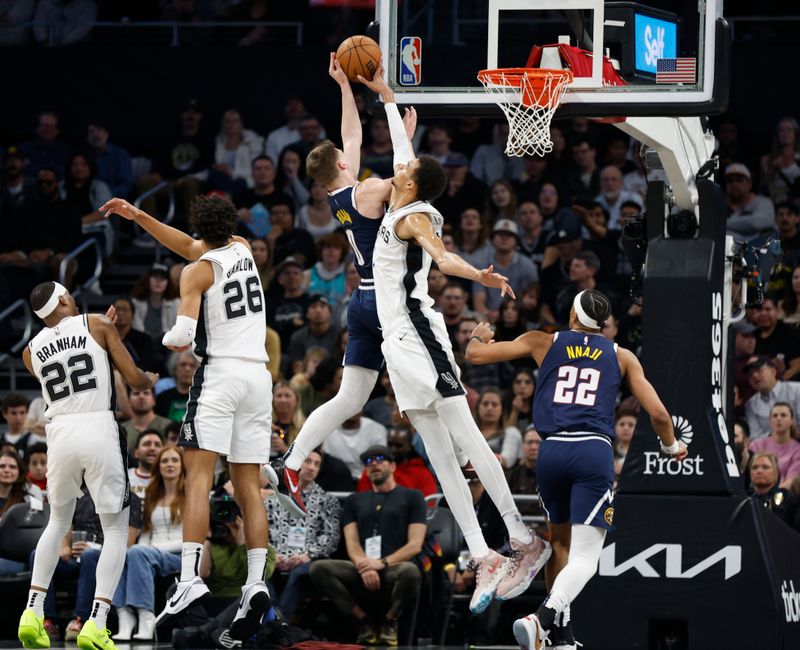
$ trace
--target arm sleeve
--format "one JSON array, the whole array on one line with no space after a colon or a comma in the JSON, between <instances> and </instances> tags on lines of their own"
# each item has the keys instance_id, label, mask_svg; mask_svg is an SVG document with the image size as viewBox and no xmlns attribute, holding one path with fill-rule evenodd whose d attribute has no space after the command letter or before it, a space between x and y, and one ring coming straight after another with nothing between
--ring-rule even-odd
<instances>
[{"instance_id":1,"label":"arm sleeve","mask_svg":"<svg viewBox=\"0 0 800 650\"><path fill-rule=\"evenodd\" d=\"M505 461L507 467L512 467L519 460L521 453L521 443L522 441L520 431L514 427L508 427L505 432L502 446L501 455Z\"/></svg>"},{"instance_id":2,"label":"arm sleeve","mask_svg":"<svg viewBox=\"0 0 800 650\"><path fill-rule=\"evenodd\" d=\"M407 163L412 160L415 156L408 138L398 109L396 103L387 103L385 107L392 142L394 150L394 165Z\"/></svg>"}]
</instances>

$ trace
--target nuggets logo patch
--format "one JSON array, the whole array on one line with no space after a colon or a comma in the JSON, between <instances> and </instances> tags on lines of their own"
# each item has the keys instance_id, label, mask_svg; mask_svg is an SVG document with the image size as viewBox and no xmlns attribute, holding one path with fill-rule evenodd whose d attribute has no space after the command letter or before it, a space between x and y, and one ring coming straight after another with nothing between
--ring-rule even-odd
<instances>
[{"instance_id":1,"label":"nuggets logo patch","mask_svg":"<svg viewBox=\"0 0 800 650\"><path fill-rule=\"evenodd\" d=\"M609 506L605 510L603 516L604 520L609 526L613 525L614 508Z\"/></svg>"},{"instance_id":2,"label":"nuggets logo patch","mask_svg":"<svg viewBox=\"0 0 800 650\"><path fill-rule=\"evenodd\" d=\"M343 209L339 209L336 213L336 217L341 224L350 223L352 224L352 220L350 215L347 211Z\"/></svg>"}]
</instances>

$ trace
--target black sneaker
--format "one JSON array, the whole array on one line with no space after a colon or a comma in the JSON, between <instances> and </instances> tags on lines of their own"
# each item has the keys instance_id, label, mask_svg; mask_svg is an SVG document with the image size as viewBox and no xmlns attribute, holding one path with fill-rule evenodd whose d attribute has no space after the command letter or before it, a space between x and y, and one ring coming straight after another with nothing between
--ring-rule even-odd
<instances>
[{"instance_id":1,"label":"black sneaker","mask_svg":"<svg viewBox=\"0 0 800 650\"><path fill-rule=\"evenodd\" d=\"M264 474L274 491L278 501L289 513L299 517L306 517L308 512L299 489L299 473L285 466L283 458L279 458L264 465L263 470Z\"/></svg>"},{"instance_id":2,"label":"black sneaker","mask_svg":"<svg viewBox=\"0 0 800 650\"><path fill-rule=\"evenodd\" d=\"M576 641L573 632L571 622L569 621L564 625L558 626L554 626L549 633L549 643L544 650L577 650L581 644Z\"/></svg>"}]
</instances>

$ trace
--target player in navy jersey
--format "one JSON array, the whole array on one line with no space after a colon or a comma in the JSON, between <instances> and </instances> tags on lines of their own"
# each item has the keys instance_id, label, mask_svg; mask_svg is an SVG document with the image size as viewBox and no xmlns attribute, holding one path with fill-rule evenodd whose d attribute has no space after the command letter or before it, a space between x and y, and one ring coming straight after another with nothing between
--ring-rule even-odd
<instances>
[{"instance_id":1,"label":"player in navy jersey","mask_svg":"<svg viewBox=\"0 0 800 650\"><path fill-rule=\"evenodd\" d=\"M520 645L535 650L547 647L574 648L575 644L569 623L569 606L596 571L605 536L613 521L613 441L615 404L620 385L624 380L649 416L661 441L661 452L680 461L687 456L686 446L675 438L670 416L654 389L645 377L640 363L634 354L602 336L601 331L611 312L609 300L601 292L591 289L580 292L573 301L568 330L550 334L538 331L527 332L513 341L494 343L492 330L483 322L476 327L466 351L466 359L472 363L482 364L532 357L540 367L533 408L535 426L542 439L537 465L537 476L541 501L547 517L553 553L545 569L549 595L538 611L514 622L514 633Z\"/></svg>"},{"instance_id":2,"label":"player in navy jersey","mask_svg":"<svg viewBox=\"0 0 800 650\"><path fill-rule=\"evenodd\" d=\"M309 153L306 165L308 174L327 188L333 216L344 229L353 251L354 262L361 279L360 287L350 296L347 317L348 338L341 386L336 396L316 409L309 417L285 456L264 467L264 472L275 490L279 502L292 513L302 516L307 513L298 486L300 467L310 452L321 444L336 427L362 410L373 390L383 363L381 348L382 338L377 314L372 266L372 257L377 235L392 188L391 179L368 178L359 182L362 128L351 86L333 53L330 58L329 74L340 86L342 97L342 113L341 130L343 149L338 149L332 141L325 141ZM380 94L388 112L393 111L400 120L393 92L384 82ZM408 137L412 137L416 124L416 113L413 108L406 110L403 120Z\"/></svg>"}]
</instances>

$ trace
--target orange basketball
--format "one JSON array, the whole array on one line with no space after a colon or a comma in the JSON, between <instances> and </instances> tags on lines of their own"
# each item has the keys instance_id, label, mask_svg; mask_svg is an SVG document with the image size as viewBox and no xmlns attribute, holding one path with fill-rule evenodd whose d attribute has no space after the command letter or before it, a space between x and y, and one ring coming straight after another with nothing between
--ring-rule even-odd
<instances>
[{"instance_id":1,"label":"orange basketball","mask_svg":"<svg viewBox=\"0 0 800 650\"><path fill-rule=\"evenodd\" d=\"M352 83L356 82L358 74L368 80L372 79L381 61L381 51L379 45L370 37L362 35L357 35L348 38L337 48L336 58Z\"/></svg>"}]
</instances>

